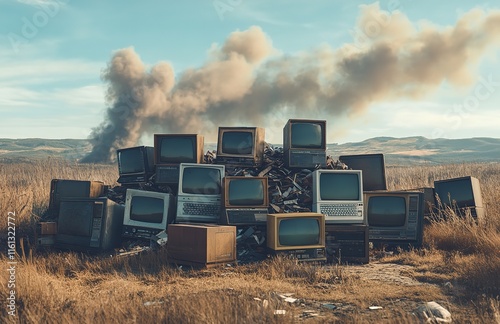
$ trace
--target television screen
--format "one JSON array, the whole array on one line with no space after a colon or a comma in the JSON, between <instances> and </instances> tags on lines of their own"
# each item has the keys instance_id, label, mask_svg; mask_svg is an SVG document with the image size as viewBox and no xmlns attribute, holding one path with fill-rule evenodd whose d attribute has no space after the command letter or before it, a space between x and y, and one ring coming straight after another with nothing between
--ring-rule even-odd
<instances>
[{"instance_id":1,"label":"television screen","mask_svg":"<svg viewBox=\"0 0 500 324\"><path fill-rule=\"evenodd\" d=\"M294 148L302 148L306 149L311 148L320 148L324 147L323 138L323 130L321 125L316 123L300 122L291 124L291 146Z\"/></svg>"},{"instance_id":2,"label":"television screen","mask_svg":"<svg viewBox=\"0 0 500 324\"><path fill-rule=\"evenodd\" d=\"M264 193L263 182L259 179L245 179L241 180L237 179L234 179L229 182L229 188L228 192L229 200L229 204L233 206L240 206L263 205L264 203Z\"/></svg>"},{"instance_id":3,"label":"television screen","mask_svg":"<svg viewBox=\"0 0 500 324\"><path fill-rule=\"evenodd\" d=\"M406 199L402 196L374 196L369 199L368 206L368 222L369 226L392 227L400 227L405 225L406 221Z\"/></svg>"},{"instance_id":4,"label":"television screen","mask_svg":"<svg viewBox=\"0 0 500 324\"><path fill-rule=\"evenodd\" d=\"M320 196L322 200L360 200L360 181L357 174L351 173L320 173Z\"/></svg>"},{"instance_id":5,"label":"television screen","mask_svg":"<svg viewBox=\"0 0 500 324\"><path fill-rule=\"evenodd\" d=\"M253 147L254 143L252 132L246 131L225 131L222 135L222 153L227 154L252 154Z\"/></svg>"},{"instance_id":6,"label":"television screen","mask_svg":"<svg viewBox=\"0 0 500 324\"><path fill-rule=\"evenodd\" d=\"M142 196L133 196L131 200L131 204L130 219L135 221L153 223L162 223L163 219L164 211L164 200L158 198Z\"/></svg>"},{"instance_id":7,"label":"television screen","mask_svg":"<svg viewBox=\"0 0 500 324\"><path fill-rule=\"evenodd\" d=\"M159 163L173 163L192 162L196 162L196 142L195 144L196 137L191 136L189 137L183 137L178 136L174 137L165 137L161 138L160 150L160 154Z\"/></svg>"},{"instance_id":8,"label":"television screen","mask_svg":"<svg viewBox=\"0 0 500 324\"><path fill-rule=\"evenodd\" d=\"M213 168L195 167L189 167L184 169L182 176L182 192L185 194L216 195L221 194L221 170Z\"/></svg>"},{"instance_id":9,"label":"television screen","mask_svg":"<svg viewBox=\"0 0 500 324\"><path fill-rule=\"evenodd\" d=\"M118 152L119 169L121 174L136 173L143 172L145 171L144 162L143 152L139 149L125 149Z\"/></svg>"},{"instance_id":10,"label":"television screen","mask_svg":"<svg viewBox=\"0 0 500 324\"><path fill-rule=\"evenodd\" d=\"M288 246L315 245L320 244L320 226L318 219L297 217L295 218L284 219L279 222L278 234L279 238L279 244L282 246Z\"/></svg>"},{"instance_id":11,"label":"television screen","mask_svg":"<svg viewBox=\"0 0 500 324\"><path fill-rule=\"evenodd\" d=\"M60 205L58 223L58 233L69 235L82 236L86 237L91 235L93 214L94 210L94 201L62 201Z\"/></svg>"},{"instance_id":12,"label":"television screen","mask_svg":"<svg viewBox=\"0 0 500 324\"><path fill-rule=\"evenodd\" d=\"M462 179L460 180L441 181L435 183L435 192L440 197L441 203L447 205L452 205L454 201L458 208L468 207L472 207L476 205L474 200L474 196L471 183L469 179Z\"/></svg>"},{"instance_id":13,"label":"television screen","mask_svg":"<svg viewBox=\"0 0 500 324\"><path fill-rule=\"evenodd\" d=\"M364 191L387 190L386 178L385 173L385 163L383 154L366 154L362 155L348 155L340 156L339 160L347 165L349 169L358 170L363 170L363 187Z\"/></svg>"}]
</instances>

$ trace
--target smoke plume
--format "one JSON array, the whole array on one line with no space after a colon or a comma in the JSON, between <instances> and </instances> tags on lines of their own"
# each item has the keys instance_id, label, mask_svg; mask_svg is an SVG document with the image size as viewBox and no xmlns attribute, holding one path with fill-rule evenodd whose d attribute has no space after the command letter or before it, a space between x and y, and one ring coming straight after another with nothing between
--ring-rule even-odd
<instances>
[{"instance_id":1,"label":"smoke plume","mask_svg":"<svg viewBox=\"0 0 500 324\"><path fill-rule=\"evenodd\" d=\"M148 69L131 47L115 52L101 78L108 84L107 99L109 104L104 121L91 132L90 139L94 149L82 162L105 162L111 160L116 149L136 145L144 133L197 133L205 135L215 133L218 126L258 126L265 127L279 119L280 126L285 124L287 118L314 118L327 119L331 116L354 116L364 112L372 102L402 98L418 98L430 93L445 81L460 88L473 82L476 65L489 48L498 44L500 39L500 11L493 10L486 12L476 9L464 14L453 27L439 28L428 23L415 26L402 14L381 11L378 4L362 6L353 42L336 49L327 46L294 55L280 55L268 37L258 26L230 34L223 45L214 47L208 60L203 66L183 71L175 81L174 71L170 64L162 62Z\"/></svg>"}]
</instances>

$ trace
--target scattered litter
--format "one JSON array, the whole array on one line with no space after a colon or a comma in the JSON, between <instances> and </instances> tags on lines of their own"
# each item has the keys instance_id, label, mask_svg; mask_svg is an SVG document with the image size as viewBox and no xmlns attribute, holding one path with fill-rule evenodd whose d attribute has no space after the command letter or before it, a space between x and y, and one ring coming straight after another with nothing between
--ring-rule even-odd
<instances>
[{"instance_id":1,"label":"scattered litter","mask_svg":"<svg viewBox=\"0 0 500 324\"><path fill-rule=\"evenodd\" d=\"M451 323L452 321L451 313L446 309L436 302L432 301L418 307L415 311L416 315L421 318L430 323Z\"/></svg>"},{"instance_id":2,"label":"scattered litter","mask_svg":"<svg viewBox=\"0 0 500 324\"><path fill-rule=\"evenodd\" d=\"M156 241L160 246L164 246L167 242L168 238L168 236L165 230L164 230L154 236L158 239Z\"/></svg>"},{"instance_id":3,"label":"scattered litter","mask_svg":"<svg viewBox=\"0 0 500 324\"><path fill-rule=\"evenodd\" d=\"M336 308L338 307L333 304L327 303L325 303L320 306L333 310L338 309Z\"/></svg>"},{"instance_id":4,"label":"scattered litter","mask_svg":"<svg viewBox=\"0 0 500 324\"><path fill-rule=\"evenodd\" d=\"M384 308L380 306L379 306L370 306L369 309L372 310L379 310Z\"/></svg>"},{"instance_id":5,"label":"scattered litter","mask_svg":"<svg viewBox=\"0 0 500 324\"><path fill-rule=\"evenodd\" d=\"M154 301L150 302L146 302L145 301L144 306L150 306L159 305L165 303L162 301Z\"/></svg>"},{"instance_id":6,"label":"scattered litter","mask_svg":"<svg viewBox=\"0 0 500 324\"><path fill-rule=\"evenodd\" d=\"M274 313L274 315L284 315L286 314L286 310L275 310Z\"/></svg>"}]
</instances>

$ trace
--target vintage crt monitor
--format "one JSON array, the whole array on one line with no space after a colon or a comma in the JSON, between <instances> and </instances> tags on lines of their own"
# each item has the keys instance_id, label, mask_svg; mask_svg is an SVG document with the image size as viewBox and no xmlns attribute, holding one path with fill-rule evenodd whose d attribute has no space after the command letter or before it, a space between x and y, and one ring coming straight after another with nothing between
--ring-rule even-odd
<instances>
[{"instance_id":1,"label":"vintage crt monitor","mask_svg":"<svg viewBox=\"0 0 500 324\"><path fill-rule=\"evenodd\" d=\"M387 190L386 174L385 169L385 160L383 154L361 154L359 155L343 155L339 157L339 160L347 165L349 169L356 170L363 170L363 191Z\"/></svg>"},{"instance_id":2,"label":"vintage crt monitor","mask_svg":"<svg viewBox=\"0 0 500 324\"><path fill-rule=\"evenodd\" d=\"M424 214L424 194L419 191L375 191L373 192L365 192L364 199L365 212L369 228L369 238L374 244L389 245L394 245L402 247L420 247L422 243Z\"/></svg>"},{"instance_id":3,"label":"vintage crt monitor","mask_svg":"<svg viewBox=\"0 0 500 324\"><path fill-rule=\"evenodd\" d=\"M49 208L49 218L57 218L61 199L68 198L96 198L104 195L106 186L100 181L86 181L76 180L56 179L52 179L50 187Z\"/></svg>"},{"instance_id":4,"label":"vintage crt monitor","mask_svg":"<svg viewBox=\"0 0 500 324\"><path fill-rule=\"evenodd\" d=\"M271 254L291 256L301 261L326 261L325 240L325 217L323 214L308 212L302 212L300 213L290 213L268 214L267 223L267 247Z\"/></svg>"},{"instance_id":5,"label":"vintage crt monitor","mask_svg":"<svg viewBox=\"0 0 500 324\"><path fill-rule=\"evenodd\" d=\"M108 250L119 246L121 242L121 230L123 222L124 206L116 203L104 197L98 198L62 198L60 204L56 238L55 239L55 247L79 251L98 252Z\"/></svg>"},{"instance_id":6,"label":"vintage crt monitor","mask_svg":"<svg viewBox=\"0 0 500 324\"><path fill-rule=\"evenodd\" d=\"M168 234L167 251L168 260L172 263L183 264L195 266L208 267L228 263L236 262L236 227L212 224L170 224L167 230Z\"/></svg>"},{"instance_id":7,"label":"vintage crt monitor","mask_svg":"<svg viewBox=\"0 0 500 324\"><path fill-rule=\"evenodd\" d=\"M147 183L154 173L154 147L146 146L139 146L135 147L127 148L117 150L117 159L119 171L119 178L117 182L125 185Z\"/></svg>"},{"instance_id":8,"label":"vintage crt monitor","mask_svg":"<svg viewBox=\"0 0 500 324\"><path fill-rule=\"evenodd\" d=\"M155 179L155 183L160 184L166 184L177 185L179 178L179 163L203 163L204 153L204 137L197 134L154 134L154 143Z\"/></svg>"},{"instance_id":9,"label":"vintage crt monitor","mask_svg":"<svg viewBox=\"0 0 500 324\"><path fill-rule=\"evenodd\" d=\"M129 189L126 192L125 208L122 231L122 236L129 238L146 238L148 239L162 231L166 230L168 225L174 221L175 217L175 199L173 195L169 193L165 193L141 190Z\"/></svg>"},{"instance_id":10,"label":"vintage crt monitor","mask_svg":"<svg viewBox=\"0 0 500 324\"><path fill-rule=\"evenodd\" d=\"M215 223L219 222L221 211L222 180L225 175L225 166L216 164L203 164L181 163L179 171L179 180L177 200L177 205L176 222Z\"/></svg>"},{"instance_id":11,"label":"vintage crt monitor","mask_svg":"<svg viewBox=\"0 0 500 324\"><path fill-rule=\"evenodd\" d=\"M265 145L265 129L260 127L218 127L218 136L216 162L220 164L231 166L256 166L262 164Z\"/></svg>"},{"instance_id":12,"label":"vintage crt monitor","mask_svg":"<svg viewBox=\"0 0 500 324\"><path fill-rule=\"evenodd\" d=\"M351 262L360 263L369 263L369 230L368 225L362 224L349 225L343 224L335 224L333 225L327 225L325 230L326 234L326 249L328 262L337 263Z\"/></svg>"},{"instance_id":13,"label":"vintage crt monitor","mask_svg":"<svg viewBox=\"0 0 500 324\"><path fill-rule=\"evenodd\" d=\"M449 207L455 211L460 216L465 216L469 211L473 218L480 220L484 219L484 211L480 186L480 182L477 178L470 176L434 181L435 196L440 200L436 202L436 206L439 207L439 201L442 206Z\"/></svg>"},{"instance_id":14,"label":"vintage crt monitor","mask_svg":"<svg viewBox=\"0 0 500 324\"><path fill-rule=\"evenodd\" d=\"M313 168L326 165L326 120L289 119L283 129L283 140L284 162L286 167L291 168Z\"/></svg>"},{"instance_id":15,"label":"vintage crt monitor","mask_svg":"<svg viewBox=\"0 0 500 324\"><path fill-rule=\"evenodd\" d=\"M366 223L363 206L363 191L362 170L343 170L321 169L313 171L311 176L312 178L312 192L313 198L312 211L325 214L326 224L361 224Z\"/></svg>"},{"instance_id":16,"label":"vintage crt monitor","mask_svg":"<svg viewBox=\"0 0 500 324\"><path fill-rule=\"evenodd\" d=\"M222 200L223 204L223 210L221 214L220 224L243 225L266 225L269 204L268 189L268 177L227 176L223 180Z\"/></svg>"}]
</instances>

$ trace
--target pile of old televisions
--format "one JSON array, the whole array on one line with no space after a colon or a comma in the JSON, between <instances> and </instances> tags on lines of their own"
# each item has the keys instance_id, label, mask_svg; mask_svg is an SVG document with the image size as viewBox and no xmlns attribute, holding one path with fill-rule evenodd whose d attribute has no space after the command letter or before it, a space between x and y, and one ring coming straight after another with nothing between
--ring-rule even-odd
<instances>
[{"instance_id":1,"label":"pile of old televisions","mask_svg":"<svg viewBox=\"0 0 500 324\"><path fill-rule=\"evenodd\" d=\"M404 247L419 247L422 243L424 216L436 196L445 205L469 210L476 217L482 217L483 211L478 180L471 177L435 181L435 187L409 191L387 191L384 154L345 155L338 157L348 168L340 170L327 168L326 120L290 119L283 128L283 167L289 170L309 170L303 181L308 184L311 201L307 212L278 212L270 207L271 193L267 176L234 175L230 170L262 167L264 162L265 130L259 127L219 127L215 160L207 161L204 152L204 136L197 134L154 134L154 146L139 146L116 150L120 186L111 188L98 181L52 180L49 207L49 217L57 226L45 222L40 227L40 242L62 248L85 251L103 251L121 246L123 240L151 240L164 231L168 234L167 251L170 259L179 264L210 266L237 261L240 251L236 248L249 249L256 248L264 255L284 255L304 261L369 263L369 243ZM121 191L124 197L121 201L109 199L109 191ZM248 238L257 242L252 245L243 242Z\"/></svg>"}]
</instances>

